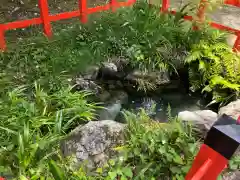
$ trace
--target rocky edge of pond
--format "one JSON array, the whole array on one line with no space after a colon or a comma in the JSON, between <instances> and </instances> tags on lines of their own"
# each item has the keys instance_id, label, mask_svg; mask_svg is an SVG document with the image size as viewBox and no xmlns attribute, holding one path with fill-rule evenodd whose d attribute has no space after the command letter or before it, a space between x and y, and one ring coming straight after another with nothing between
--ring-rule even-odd
<instances>
[{"instance_id":1,"label":"rocky edge of pond","mask_svg":"<svg viewBox=\"0 0 240 180\"><path fill-rule=\"evenodd\" d=\"M157 94L167 90L168 91L181 89L181 80L171 82L171 78L167 72L143 72L131 68L125 59L118 58L114 61L103 62L101 66L92 66L80 75L72 79L72 83L75 84L75 90L89 90L93 92L100 102L104 102L104 108L97 113L98 114L97 121L92 121L84 125L80 125L73 130L61 144L61 150L64 156L75 156L73 165L77 167L82 163L86 163L86 167L91 170L104 165L108 159L116 157L119 154L113 148L124 143L124 131L126 124L117 122L116 119L123 106L122 105L128 103L128 95L136 93L145 93L137 91L137 81L142 80L149 80L155 83L157 87L153 93ZM221 108L218 113L209 110L187 111L178 112L178 118L184 122L190 122L199 129L202 136L203 137L221 114L226 114L236 119L240 113L240 100L236 100ZM225 173L223 180L239 180L240 175L240 171L236 170L235 172ZM151 104L143 104L143 108L147 109Z\"/></svg>"}]
</instances>

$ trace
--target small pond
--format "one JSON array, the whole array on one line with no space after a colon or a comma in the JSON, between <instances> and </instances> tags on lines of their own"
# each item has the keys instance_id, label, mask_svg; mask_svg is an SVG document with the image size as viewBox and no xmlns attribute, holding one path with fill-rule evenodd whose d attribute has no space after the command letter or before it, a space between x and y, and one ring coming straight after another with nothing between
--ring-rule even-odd
<instances>
[{"instance_id":1,"label":"small pond","mask_svg":"<svg viewBox=\"0 0 240 180\"><path fill-rule=\"evenodd\" d=\"M168 107L170 106L172 116L176 116L179 112L187 110L190 111L202 110L205 106L202 104L203 100L202 100L201 96L193 95L186 94L181 92L169 92L165 93L160 94L162 95L148 97L129 95L128 100L128 104L124 105L123 108L128 110L137 111L140 109L138 108L144 108L148 112L149 109L149 114L156 120L163 122L166 121L167 117ZM151 113L150 110L154 103L155 104L156 104L155 112Z\"/></svg>"}]
</instances>

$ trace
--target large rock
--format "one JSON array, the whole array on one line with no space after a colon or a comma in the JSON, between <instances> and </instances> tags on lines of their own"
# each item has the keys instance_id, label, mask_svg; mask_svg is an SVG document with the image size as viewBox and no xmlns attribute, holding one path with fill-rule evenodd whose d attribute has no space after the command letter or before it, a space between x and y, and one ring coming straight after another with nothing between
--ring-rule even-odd
<instances>
[{"instance_id":1,"label":"large rock","mask_svg":"<svg viewBox=\"0 0 240 180\"><path fill-rule=\"evenodd\" d=\"M190 112L192 111L187 111L179 112L178 114L178 118L183 121L190 122L196 126L201 132L204 137L206 133L217 120L218 114L210 110L198 110L200 111L196 111Z\"/></svg>"},{"instance_id":2,"label":"large rock","mask_svg":"<svg viewBox=\"0 0 240 180\"><path fill-rule=\"evenodd\" d=\"M118 71L123 71L128 70L130 66L129 65L129 60L123 57L112 57L111 60L111 62L115 64L117 67Z\"/></svg>"},{"instance_id":3,"label":"large rock","mask_svg":"<svg viewBox=\"0 0 240 180\"><path fill-rule=\"evenodd\" d=\"M218 115L219 113L219 116L223 114L229 115L230 116L235 119L237 119L240 115L240 99L237 100L232 102L225 106L221 108L220 109Z\"/></svg>"},{"instance_id":4,"label":"large rock","mask_svg":"<svg viewBox=\"0 0 240 180\"><path fill-rule=\"evenodd\" d=\"M102 121L92 121L83 126L80 126L73 130L70 134L61 144L61 149L64 156L72 156L72 155L76 157L74 166L77 168L81 163L86 162L89 169L94 169L94 168L103 166L109 158L115 156L117 152L113 150L114 147L122 144L124 140L124 136L123 132L124 132L125 125L114 121L108 120Z\"/></svg>"},{"instance_id":5,"label":"large rock","mask_svg":"<svg viewBox=\"0 0 240 180\"><path fill-rule=\"evenodd\" d=\"M97 84L94 81L85 79L82 77L78 77L77 79L76 77L74 84L75 84L74 87L76 90L85 90L95 92L93 93L97 94L101 91L101 87Z\"/></svg>"},{"instance_id":6,"label":"large rock","mask_svg":"<svg viewBox=\"0 0 240 180\"><path fill-rule=\"evenodd\" d=\"M97 66L90 66L86 68L85 71L84 71L81 73L84 79L91 80L96 80L98 75L99 71L100 68Z\"/></svg>"},{"instance_id":7,"label":"large rock","mask_svg":"<svg viewBox=\"0 0 240 180\"><path fill-rule=\"evenodd\" d=\"M107 71L111 72L115 72L115 74L118 70L117 64L116 66L113 62L103 62L102 64L103 66L101 67Z\"/></svg>"}]
</instances>

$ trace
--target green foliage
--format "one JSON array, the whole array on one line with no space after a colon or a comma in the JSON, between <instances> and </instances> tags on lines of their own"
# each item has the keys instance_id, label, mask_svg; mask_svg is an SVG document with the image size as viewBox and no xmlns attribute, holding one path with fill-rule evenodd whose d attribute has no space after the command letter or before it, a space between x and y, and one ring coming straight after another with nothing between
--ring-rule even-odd
<instances>
[{"instance_id":1,"label":"green foliage","mask_svg":"<svg viewBox=\"0 0 240 180\"><path fill-rule=\"evenodd\" d=\"M46 170L46 163L48 159L56 156L58 149L58 143L62 136L81 123L93 119L97 105L93 103L89 103L87 99L90 93L86 92L71 92L71 88L66 88L50 95L43 91L43 90L39 85L35 83L35 89L32 91L23 86L16 88L8 92L6 96L1 99L0 106L1 111L0 120L0 143L1 147L0 152L0 165L10 169L10 173L18 177L22 175L26 176L35 176L37 177Z\"/></svg>"},{"instance_id":2,"label":"green foliage","mask_svg":"<svg viewBox=\"0 0 240 180\"><path fill-rule=\"evenodd\" d=\"M229 169L235 171L235 170L239 170L240 168L240 155L239 154L235 156L229 161Z\"/></svg>"},{"instance_id":3,"label":"green foliage","mask_svg":"<svg viewBox=\"0 0 240 180\"><path fill-rule=\"evenodd\" d=\"M147 115L143 109L137 114L133 114L129 112L126 112L126 116L128 120L128 127L126 136L127 138L127 142L125 146L116 148L123 154L113 165L115 165L114 171L111 169L111 176L117 176L122 177L122 173L125 180L126 173L134 179L162 179L166 178L173 179L183 179L190 167L193 159L198 149L198 143L193 136L192 128L188 125L184 125L173 118L170 123L161 123L151 120Z\"/></svg>"},{"instance_id":4,"label":"green foliage","mask_svg":"<svg viewBox=\"0 0 240 180\"><path fill-rule=\"evenodd\" d=\"M209 39L201 40L199 44L194 45L190 54L185 61L190 64L190 81L192 86L192 90L195 91L201 88L203 92L210 92L214 95L211 103L217 103L221 102L221 105L223 105L231 100L235 99L239 96L240 80L240 57L232 51L230 47L223 42L226 35L217 31L214 32Z\"/></svg>"},{"instance_id":5,"label":"green foliage","mask_svg":"<svg viewBox=\"0 0 240 180\"><path fill-rule=\"evenodd\" d=\"M190 65L191 82L193 86L213 93L216 101L224 97L218 93L226 93L226 89L236 96L239 91L239 58L224 44L219 42L222 38L221 34L204 31L193 31L190 25L187 29L181 18L187 13L184 6L175 16L167 14L159 14L159 7L150 7L147 3L139 2L129 9L123 8L115 13L105 12L95 18L91 18L89 24L84 25L80 24L68 29L63 30L51 41L37 37L34 43L30 41L18 42L17 48L9 49L7 53L0 54L0 139L0 173L11 176L17 179L48 180L58 180L65 179L76 180L151 179L168 178L173 179L182 179L188 170L198 147L198 143L195 138L192 127L183 124L170 116L170 107L168 116L170 123L162 123L154 122L143 110L136 114L125 112L128 120L128 128L126 134L127 143L122 147L115 147L122 153L117 159L111 160L102 168L98 168L96 172L88 172L83 166L76 171L66 159L62 159L59 152L59 141L70 131L78 125L93 119L98 104L88 101L91 93L83 91L75 93L68 85L68 78L77 75L90 64L98 64L113 56L119 56L127 58L133 69L139 69L143 72L166 71L177 74L177 69L182 67L186 55L192 48L192 52L186 60ZM156 85L149 81L138 80L138 89L155 89ZM231 164L232 168L236 168L235 159ZM190 44L195 44L193 49ZM196 86L194 82L198 82Z\"/></svg>"}]
</instances>

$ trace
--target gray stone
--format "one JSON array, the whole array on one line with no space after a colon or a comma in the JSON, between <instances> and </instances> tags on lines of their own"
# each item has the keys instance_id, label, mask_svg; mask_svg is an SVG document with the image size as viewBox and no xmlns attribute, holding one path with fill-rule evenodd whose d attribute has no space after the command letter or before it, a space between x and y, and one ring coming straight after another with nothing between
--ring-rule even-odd
<instances>
[{"instance_id":1,"label":"gray stone","mask_svg":"<svg viewBox=\"0 0 240 180\"><path fill-rule=\"evenodd\" d=\"M117 66L113 63L111 62L104 62L102 63L103 67L102 68L106 71L113 72L117 72L118 70Z\"/></svg>"},{"instance_id":2,"label":"gray stone","mask_svg":"<svg viewBox=\"0 0 240 180\"><path fill-rule=\"evenodd\" d=\"M126 58L122 57L113 57L109 60L116 65L118 70L119 71L123 71L126 67L126 65L127 67L129 62Z\"/></svg>"},{"instance_id":3,"label":"gray stone","mask_svg":"<svg viewBox=\"0 0 240 180\"><path fill-rule=\"evenodd\" d=\"M100 68L97 66L91 66L87 67L85 71L81 73L84 79L92 80L96 80L97 76L98 76L99 70Z\"/></svg>"},{"instance_id":4,"label":"gray stone","mask_svg":"<svg viewBox=\"0 0 240 180\"><path fill-rule=\"evenodd\" d=\"M61 150L64 156L75 156L77 161L76 162L75 167L78 167L83 161L87 162L87 167L91 169L104 165L109 158L117 154L113 149L116 146L122 144L124 140L124 136L123 132L124 132L125 125L114 121L108 120L104 120L102 121L92 121L86 124L87 125L80 126L74 129L66 139L61 142Z\"/></svg>"},{"instance_id":5,"label":"gray stone","mask_svg":"<svg viewBox=\"0 0 240 180\"><path fill-rule=\"evenodd\" d=\"M99 93L99 92L101 89L101 87L95 83L95 82L91 80L87 80L82 77L79 77L75 79L75 89L80 90L86 90L91 91L95 93Z\"/></svg>"},{"instance_id":6,"label":"gray stone","mask_svg":"<svg viewBox=\"0 0 240 180\"><path fill-rule=\"evenodd\" d=\"M240 115L240 99L237 100L232 102L225 106L221 108L220 107L219 113L218 111L219 116L223 114L229 115L230 116L235 119L237 119Z\"/></svg>"},{"instance_id":7,"label":"gray stone","mask_svg":"<svg viewBox=\"0 0 240 180\"><path fill-rule=\"evenodd\" d=\"M240 170L236 170L236 171L225 173L223 176L223 180L240 180Z\"/></svg>"},{"instance_id":8,"label":"gray stone","mask_svg":"<svg viewBox=\"0 0 240 180\"><path fill-rule=\"evenodd\" d=\"M188 111L183 111L178 113L178 118L183 121L192 123L193 124L200 130L203 136L205 136L206 133L216 121L218 114L210 110L200 110L198 111L192 111L194 112Z\"/></svg>"}]
</instances>

